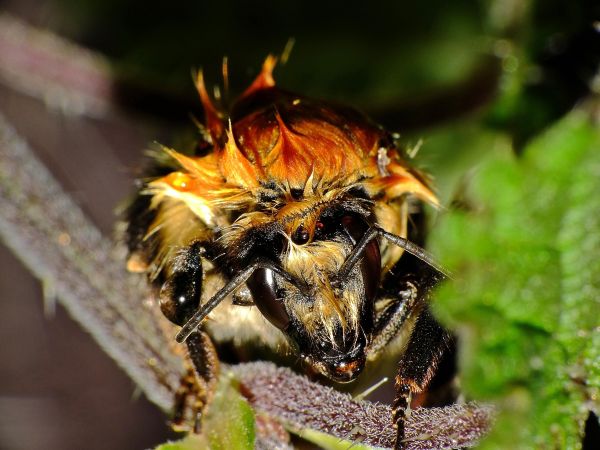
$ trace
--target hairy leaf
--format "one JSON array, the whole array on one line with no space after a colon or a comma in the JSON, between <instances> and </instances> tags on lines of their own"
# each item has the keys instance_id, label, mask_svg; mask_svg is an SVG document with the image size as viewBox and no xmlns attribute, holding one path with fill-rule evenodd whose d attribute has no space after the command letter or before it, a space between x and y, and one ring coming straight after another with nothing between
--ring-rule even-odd
<instances>
[{"instance_id":1,"label":"hairy leaf","mask_svg":"<svg viewBox=\"0 0 600 450\"><path fill-rule=\"evenodd\" d=\"M505 447L580 448L585 420L590 410L598 411L598 391L600 384L600 215L600 133L587 112L580 110L572 113L529 144L520 158L508 153L496 156L482 165L474 176L467 196L469 208L448 213L435 234L434 249L457 275L456 280L442 287L436 301L438 315L459 332L461 341L461 367L466 393L478 399L497 399L503 410L496 432L487 442L490 448Z\"/></svg>"}]
</instances>

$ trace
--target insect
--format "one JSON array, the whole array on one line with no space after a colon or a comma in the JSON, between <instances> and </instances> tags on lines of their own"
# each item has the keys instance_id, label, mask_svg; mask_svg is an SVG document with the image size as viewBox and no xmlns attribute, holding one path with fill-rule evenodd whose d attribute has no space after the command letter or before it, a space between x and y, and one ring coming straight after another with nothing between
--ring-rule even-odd
<instances>
[{"instance_id":1,"label":"insect","mask_svg":"<svg viewBox=\"0 0 600 450\"><path fill-rule=\"evenodd\" d=\"M277 88L272 73L277 59L269 56L256 80L244 91L227 114L218 109L208 95L201 74L196 84L205 112L205 122L200 128L203 138L192 155L165 148L168 159L156 161L128 211L129 270L146 273L158 296L164 316L181 328L176 341L186 342L193 368L177 400L178 408L174 422L180 425L196 418L210 400L219 365L215 344L228 342L240 348L250 343L297 355L309 369L339 384L356 380L369 362L388 352L399 353L393 423L397 430L397 448L402 448L405 415L413 395L425 390L452 339L430 314L426 303L432 288L447 275L421 247L408 238L419 234L419 227L408 218L420 202L439 204L424 175L406 163L391 134L354 109L307 98Z\"/></svg>"}]
</instances>

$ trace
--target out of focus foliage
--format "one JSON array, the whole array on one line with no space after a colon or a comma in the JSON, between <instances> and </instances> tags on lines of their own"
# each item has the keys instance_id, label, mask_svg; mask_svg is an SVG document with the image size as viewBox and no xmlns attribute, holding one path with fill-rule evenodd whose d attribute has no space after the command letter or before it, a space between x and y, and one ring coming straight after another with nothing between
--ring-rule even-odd
<instances>
[{"instance_id":1,"label":"out of focus foliage","mask_svg":"<svg viewBox=\"0 0 600 450\"><path fill-rule=\"evenodd\" d=\"M599 417L600 376L600 138L598 134L600 79L598 68L600 52L600 4L596 1L523 0L398 2L207 2L132 0L54 0L51 5L64 13L55 17L55 28L110 56L127 86L144 86L148 95L131 101L158 114L167 110L164 99L195 99L189 69L204 65L209 82L218 83L221 57L229 55L232 93L240 90L256 72L267 52L279 52L290 37L297 39L290 61L276 72L277 83L295 91L359 105L398 132L408 148L425 141L417 159L433 176L447 210L434 228L434 249L457 276L441 290L435 310L460 336L463 386L470 398L497 400L503 411L494 435L483 445L492 448L578 448L582 443L583 423L591 410ZM179 108L183 121L193 106Z\"/></svg>"},{"instance_id":2,"label":"out of focus foliage","mask_svg":"<svg viewBox=\"0 0 600 450\"><path fill-rule=\"evenodd\" d=\"M259 67L266 54L281 52L289 38L296 38L290 61L275 72L280 85L308 95L339 100L362 107L390 127L404 133L449 123L476 109L475 122L509 133L519 147L529 138L561 116L589 91L600 51L596 19L600 16L600 6L593 0L504 0L480 1L471 0L415 2L401 1L362 2L357 0L329 2L311 0L300 2L205 2L142 0L53 0L48 3L45 24L112 58L123 85L123 97L133 105L157 113L173 113L185 121L190 110L200 110L190 78L190 68L204 67L209 83L221 84L220 61L228 55L231 97L243 89ZM489 103L499 88L501 92L498 102ZM183 105L166 104L165 99L181 101Z\"/></svg>"},{"instance_id":3,"label":"out of focus foliage","mask_svg":"<svg viewBox=\"0 0 600 450\"><path fill-rule=\"evenodd\" d=\"M255 428L254 413L251 407L238 391L236 384L229 374L224 373L221 377L210 409L202 422L202 433L198 435L192 434L180 441L163 444L156 448L156 450L196 450L200 449L227 450L245 450L253 447L255 436Z\"/></svg>"},{"instance_id":4,"label":"out of focus foliage","mask_svg":"<svg viewBox=\"0 0 600 450\"><path fill-rule=\"evenodd\" d=\"M463 208L445 214L434 235L436 251L457 275L456 280L445 285L437 297L436 308L441 318L460 334L462 373L466 393L475 398L496 400L504 412L485 448L577 448L581 445L585 421L591 411L600 412L600 218L600 133L597 120L586 111L576 110L528 144L520 158L515 157L508 145L498 145L487 161L477 168L463 199ZM599 111L597 103L587 106Z\"/></svg>"},{"instance_id":5,"label":"out of focus foliage","mask_svg":"<svg viewBox=\"0 0 600 450\"><path fill-rule=\"evenodd\" d=\"M204 66L209 75L208 80L217 83L221 58L229 56L231 80L234 88L242 88L256 72L267 53L281 51L289 38L295 38L296 44L287 68L277 72L277 79L285 86L308 95L332 97L370 104L389 100L390 96L404 98L415 93L460 80L473 66L485 46L485 4L477 2L456 1L450 9L442 0L434 0L423 6L412 2L362 2L358 0L325 2L311 0L300 2L193 2L178 0L168 2L137 0L56 0L68 14L60 26L69 35L76 36L86 45L100 49L113 58L123 74L167 87L174 92L192 92L189 74L192 67Z\"/></svg>"}]
</instances>

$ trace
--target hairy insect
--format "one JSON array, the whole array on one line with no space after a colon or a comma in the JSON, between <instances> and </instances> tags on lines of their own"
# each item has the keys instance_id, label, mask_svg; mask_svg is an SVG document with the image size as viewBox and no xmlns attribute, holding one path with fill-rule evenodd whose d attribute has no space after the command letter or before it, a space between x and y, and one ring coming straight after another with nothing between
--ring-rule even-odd
<instances>
[{"instance_id":1,"label":"hairy insect","mask_svg":"<svg viewBox=\"0 0 600 450\"><path fill-rule=\"evenodd\" d=\"M397 428L397 447L402 447L405 415L414 394L425 390L452 339L427 310L430 289L447 275L415 241L421 233L416 218L409 222L409 215L419 210L420 202L439 204L425 177L406 162L391 135L355 110L289 93L276 87L272 75L276 59L269 56L257 78L225 115L209 98L201 74L196 83L205 112L205 123L200 128L203 138L192 155L165 148L169 158L158 158L128 211L129 269L146 273L157 292L164 315L181 328L176 340L187 344L193 367L178 396L175 423L181 425L196 418L210 400L218 364L214 343L230 343L239 348L251 343L298 355L309 369L339 383L354 381L368 364L386 352L399 353L393 423Z\"/></svg>"}]
</instances>

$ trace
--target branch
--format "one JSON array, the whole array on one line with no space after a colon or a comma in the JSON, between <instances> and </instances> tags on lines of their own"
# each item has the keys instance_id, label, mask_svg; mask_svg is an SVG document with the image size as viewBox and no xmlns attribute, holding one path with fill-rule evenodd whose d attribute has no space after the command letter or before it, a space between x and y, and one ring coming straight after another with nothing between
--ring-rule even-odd
<instances>
[{"instance_id":1,"label":"branch","mask_svg":"<svg viewBox=\"0 0 600 450\"><path fill-rule=\"evenodd\" d=\"M171 407L173 390L178 386L182 365L182 360L171 352L157 321L149 294L140 284L140 280L123 270L123 259L118 257L111 242L103 237L97 228L86 218L78 205L71 199L4 118L0 114L0 234L5 243L36 277L52 289L73 318L89 331L102 348L115 360L146 394L151 401L167 411Z\"/></svg>"},{"instance_id":2,"label":"branch","mask_svg":"<svg viewBox=\"0 0 600 450\"><path fill-rule=\"evenodd\" d=\"M0 13L0 80L15 89L42 100L49 106L69 114L79 114L95 117L101 117L114 110L114 86L113 75L108 61L98 54L85 49L50 32L35 28L6 13Z\"/></svg>"},{"instance_id":3,"label":"branch","mask_svg":"<svg viewBox=\"0 0 600 450\"><path fill-rule=\"evenodd\" d=\"M306 377L295 374L289 369L276 366L270 363L259 362L236 365L232 368L236 378L242 382L247 392L242 391L255 408L276 418L295 430L311 429L330 434L339 438L385 448L393 446L395 431L391 424L391 409L389 405L353 400L350 395L309 381ZM408 450L434 449L449 449L473 446L488 431L493 415L493 409L489 406L481 406L472 403L441 408L420 408L412 411L406 425L406 445Z\"/></svg>"}]
</instances>

